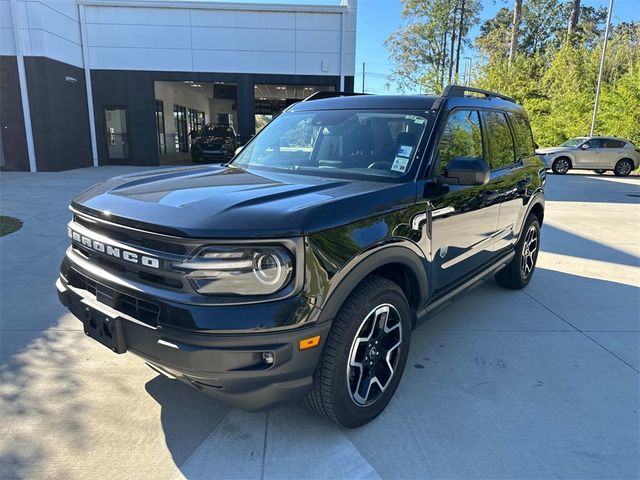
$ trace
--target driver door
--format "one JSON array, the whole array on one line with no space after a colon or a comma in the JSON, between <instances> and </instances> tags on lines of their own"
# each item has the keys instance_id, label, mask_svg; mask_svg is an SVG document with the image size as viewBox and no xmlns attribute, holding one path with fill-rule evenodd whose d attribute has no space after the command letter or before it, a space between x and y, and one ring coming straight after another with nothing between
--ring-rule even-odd
<instances>
[{"instance_id":1,"label":"driver door","mask_svg":"<svg viewBox=\"0 0 640 480\"><path fill-rule=\"evenodd\" d=\"M436 161L433 174L435 178L424 191L428 201L428 224L431 228L431 243L430 248L432 265L431 269L436 291L441 291L489 261L493 255L493 245L498 224L499 202L496 186L491 180L486 185L446 185L438 182L437 177L444 174L451 159L458 157L478 158L486 162L486 144L478 110L458 110L451 112L439 139Z\"/></svg>"},{"instance_id":2,"label":"driver door","mask_svg":"<svg viewBox=\"0 0 640 480\"><path fill-rule=\"evenodd\" d=\"M602 146L602 139L594 138L583 143L576 151L574 155L575 165L574 163L574 168L594 168L598 166L602 163L602 155L603 151Z\"/></svg>"}]
</instances>

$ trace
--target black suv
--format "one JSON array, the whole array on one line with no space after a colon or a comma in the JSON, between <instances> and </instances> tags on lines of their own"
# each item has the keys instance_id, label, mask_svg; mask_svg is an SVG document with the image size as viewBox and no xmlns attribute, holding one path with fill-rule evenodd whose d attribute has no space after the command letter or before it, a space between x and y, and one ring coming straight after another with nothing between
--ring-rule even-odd
<instances>
[{"instance_id":1,"label":"black suv","mask_svg":"<svg viewBox=\"0 0 640 480\"><path fill-rule=\"evenodd\" d=\"M155 369L244 410L260 410L295 397L306 396L308 406L342 426L355 427L374 419L386 406L400 382L409 351L412 330L419 322L450 303L451 299L493 275L504 288L521 289L529 283L537 261L544 211L545 168L534 152L534 143L526 114L512 99L488 91L449 85L442 96L376 96L322 92L288 108L247 144L229 165L167 169L116 177L81 193L71 203L70 241L57 283L60 300L83 322L85 333L118 353L130 351L144 358Z\"/></svg>"},{"instance_id":2,"label":"black suv","mask_svg":"<svg viewBox=\"0 0 640 480\"><path fill-rule=\"evenodd\" d=\"M207 124L197 134L191 145L191 155L192 161L197 163L206 161L215 162L226 162L232 159L238 146L235 130L230 125L219 125Z\"/></svg>"}]
</instances>

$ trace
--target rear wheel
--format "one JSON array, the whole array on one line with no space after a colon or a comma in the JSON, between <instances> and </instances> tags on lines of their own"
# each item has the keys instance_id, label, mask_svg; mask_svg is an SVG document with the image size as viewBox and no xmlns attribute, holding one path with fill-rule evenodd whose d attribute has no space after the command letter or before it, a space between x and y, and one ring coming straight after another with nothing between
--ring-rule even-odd
<instances>
[{"instance_id":1,"label":"rear wheel","mask_svg":"<svg viewBox=\"0 0 640 480\"><path fill-rule=\"evenodd\" d=\"M514 257L509 264L495 275L495 279L500 286L515 290L524 288L530 281L534 272L540 245L540 224L536 215L530 214L526 222L520 239L516 245Z\"/></svg>"},{"instance_id":2,"label":"rear wheel","mask_svg":"<svg viewBox=\"0 0 640 480\"><path fill-rule=\"evenodd\" d=\"M326 342L324 351L314 374L314 386L305 399L307 405L321 415L342 426L351 428L360 426L372 420L382 412L392 397L401 379L408 355L412 323L412 312L402 289L392 281L380 277L372 276L364 280L347 299L334 320Z\"/></svg>"},{"instance_id":3,"label":"rear wheel","mask_svg":"<svg viewBox=\"0 0 640 480\"><path fill-rule=\"evenodd\" d=\"M566 174L571 167L570 160L566 157L559 157L553 162L552 167L552 171L556 174Z\"/></svg>"},{"instance_id":4,"label":"rear wheel","mask_svg":"<svg viewBox=\"0 0 640 480\"><path fill-rule=\"evenodd\" d=\"M632 161L628 159L622 159L617 162L614 169L614 174L617 176L626 176L630 174L634 166Z\"/></svg>"}]
</instances>

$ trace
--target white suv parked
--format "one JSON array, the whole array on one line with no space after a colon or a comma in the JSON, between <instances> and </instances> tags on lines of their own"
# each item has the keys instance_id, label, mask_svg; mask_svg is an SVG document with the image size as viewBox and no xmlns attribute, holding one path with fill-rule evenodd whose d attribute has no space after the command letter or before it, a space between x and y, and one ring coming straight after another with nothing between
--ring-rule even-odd
<instances>
[{"instance_id":1,"label":"white suv parked","mask_svg":"<svg viewBox=\"0 0 640 480\"><path fill-rule=\"evenodd\" d=\"M577 137L566 141L559 146L536 150L536 152L544 162L546 167L551 169L556 174L564 174L571 169L593 170L597 173L602 174L607 171L612 171L618 176L627 176L640 165L640 150L629 140L611 137Z\"/></svg>"}]
</instances>

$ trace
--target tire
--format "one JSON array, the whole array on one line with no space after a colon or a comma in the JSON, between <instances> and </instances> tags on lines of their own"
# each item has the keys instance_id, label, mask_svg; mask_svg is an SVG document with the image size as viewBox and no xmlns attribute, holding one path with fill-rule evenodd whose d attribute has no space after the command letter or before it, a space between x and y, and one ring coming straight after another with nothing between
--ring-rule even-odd
<instances>
[{"instance_id":1,"label":"tire","mask_svg":"<svg viewBox=\"0 0 640 480\"><path fill-rule=\"evenodd\" d=\"M602 175L607 171L603 169L597 169L593 171L596 172L594 173L601 175Z\"/></svg>"},{"instance_id":2,"label":"tire","mask_svg":"<svg viewBox=\"0 0 640 480\"><path fill-rule=\"evenodd\" d=\"M555 159L552 165L552 170L554 174L562 174L560 175L566 174L571 167L571 163L569 158L565 157L560 157Z\"/></svg>"},{"instance_id":3,"label":"tire","mask_svg":"<svg viewBox=\"0 0 640 480\"><path fill-rule=\"evenodd\" d=\"M616 164L614 168L614 174L621 177L628 176L634 168L633 162L629 159L620 159Z\"/></svg>"},{"instance_id":4,"label":"tire","mask_svg":"<svg viewBox=\"0 0 640 480\"><path fill-rule=\"evenodd\" d=\"M505 288L516 290L524 288L530 281L534 272L540 245L540 224L538 219L535 215L530 214L522 231L522 235L515 248L515 255L509 264L495 275L495 279L499 285Z\"/></svg>"},{"instance_id":5,"label":"tire","mask_svg":"<svg viewBox=\"0 0 640 480\"><path fill-rule=\"evenodd\" d=\"M376 276L369 276L347 298L333 322L321 357L315 370L313 388L305 399L307 406L322 416L343 427L353 428L366 424L378 416L388 404L399 383L406 364L409 350L413 313L401 288L395 282ZM375 371L375 377L370 375Z\"/></svg>"}]
</instances>

